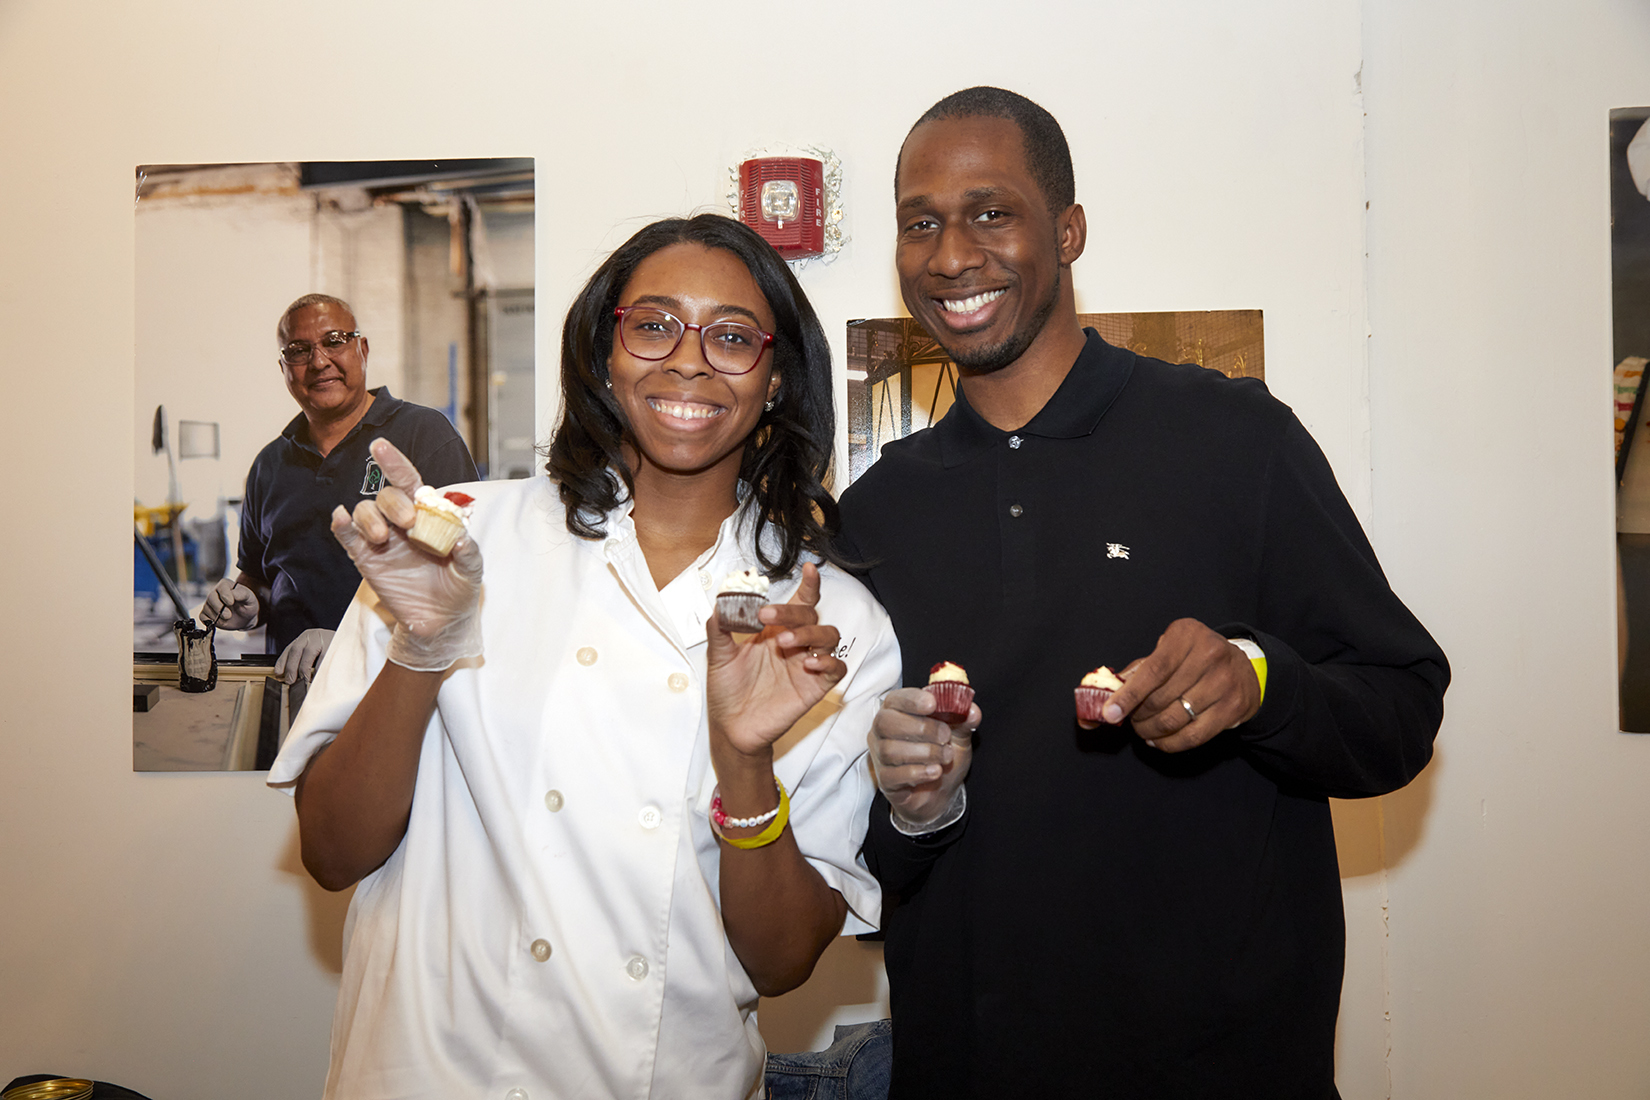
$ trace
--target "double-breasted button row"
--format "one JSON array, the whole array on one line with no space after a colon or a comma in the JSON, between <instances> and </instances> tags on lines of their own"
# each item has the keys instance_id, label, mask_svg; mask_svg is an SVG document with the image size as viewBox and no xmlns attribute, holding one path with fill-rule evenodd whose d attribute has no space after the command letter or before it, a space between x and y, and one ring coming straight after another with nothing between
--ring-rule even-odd
<instances>
[{"instance_id":1,"label":"double-breasted button row","mask_svg":"<svg viewBox=\"0 0 1650 1100\"><path fill-rule=\"evenodd\" d=\"M624 969L628 977L638 982L646 978L650 969L647 960L639 955L633 955L626 961ZM535 961L542 963L550 959L553 953L551 945L546 939L541 938L533 941L528 950Z\"/></svg>"},{"instance_id":2,"label":"double-breasted button row","mask_svg":"<svg viewBox=\"0 0 1650 1100\"><path fill-rule=\"evenodd\" d=\"M674 693L681 693L687 690L691 682L690 678L686 673L676 672L669 675L666 681L667 688ZM578 649L575 653L575 658L579 664L586 667L593 666L599 659L598 651L594 647L585 646Z\"/></svg>"},{"instance_id":3,"label":"double-breasted button row","mask_svg":"<svg viewBox=\"0 0 1650 1100\"><path fill-rule=\"evenodd\" d=\"M649 830L657 829L664 821L663 811L655 805L646 805L638 812L638 821L642 827ZM543 799L545 807L552 813L558 813L565 805L565 797L559 790L551 789L546 792Z\"/></svg>"}]
</instances>

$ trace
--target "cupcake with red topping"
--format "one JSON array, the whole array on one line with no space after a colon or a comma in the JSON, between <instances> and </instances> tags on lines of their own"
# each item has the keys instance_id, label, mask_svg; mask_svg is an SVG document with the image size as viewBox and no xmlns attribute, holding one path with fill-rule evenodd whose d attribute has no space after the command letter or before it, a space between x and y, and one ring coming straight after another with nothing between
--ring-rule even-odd
<instances>
[{"instance_id":1,"label":"cupcake with red topping","mask_svg":"<svg viewBox=\"0 0 1650 1100\"><path fill-rule=\"evenodd\" d=\"M1114 692L1123 688L1123 683L1108 667L1102 666L1084 675L1075 692L1076 713L1079 720L1091 723L1103 723L1102 709Z\"/></svg>"},{"instance_id":2,"label":"cupcake with red topping","mask_svg":"<svg viewBox=\"0 0 1650 1100\"><path fill-rule=\"evenodd\" d=\"M466 530L465 522L474 498L459 491L441 492L426 485L419 487L414 496L414 503L417 509L414 525L408 532L409 540L437 556L446 556Z\"/></svg>"},{"instance_id":3,"label":"cupcake with red topping","mask_svg":"<svg viewBox=\"0 0 1650 1100\"><path fill-rule=\"evenodd\" d=\"M936 706L930 717L949 724L961 723L967 719L974 694L966 672L961 666L949 661L943 661L932 666L926 688L935 700Z\"/></svg>"}]
</instances>

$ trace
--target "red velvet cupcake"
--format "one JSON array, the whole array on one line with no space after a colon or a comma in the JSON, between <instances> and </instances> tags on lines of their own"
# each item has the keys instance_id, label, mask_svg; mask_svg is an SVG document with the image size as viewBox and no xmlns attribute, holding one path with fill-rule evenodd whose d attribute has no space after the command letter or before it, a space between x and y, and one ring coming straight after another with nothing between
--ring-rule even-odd
<instances>
[{"instance_id":1,"label":"red velvet cupcake","mask_svg":"<svg viewBox=\"0 0 1650 1100\"><path fill-rule=\"evenodd\" d=\"M936 708L930 716L948 724L958 724L967 719L974 695L965 670L960 666L948 661L943 661L932 666L927 689L936 701Z\"/></svg>"},{"instance_id":2,"label":"red velvet cupcake","mask_svg":"<svg viewBox=\"0 0 1650 1100\"><path fill-rule=\"evenodd\" d=\"M1085 675L1075 691L1076 714L1079 720L1092 723L1103 723L1102 711L1105 704L1112 694L1123 687L1122 681L1107 667L1102 666Z\"/></svg>"}]
</instances>

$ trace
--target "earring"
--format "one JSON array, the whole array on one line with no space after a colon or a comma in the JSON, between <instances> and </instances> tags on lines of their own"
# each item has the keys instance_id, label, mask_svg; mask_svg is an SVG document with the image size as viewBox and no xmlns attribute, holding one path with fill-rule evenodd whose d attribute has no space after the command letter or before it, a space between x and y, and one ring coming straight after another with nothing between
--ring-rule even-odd
<instances>
[{"instance_id":1,"label":"earring","mask_svg":"<svg viewBox=\"0 0 1650 1100\"><path fill-rule=\"evenodd\" d=\"M613 384L611 378L605 379L605 386L609 391L613 391Z\"/></svg>"},{"instance_id":2,"label":"earring","mask_svg":"<svg viewBox=\"0 0 1650 1100\"><path fill-rule=\"evenodd\" d=\"M770 399L765 402L764 409L766 411L772 411L775 406L775 399Z\"/></svg>"}]
</instances>

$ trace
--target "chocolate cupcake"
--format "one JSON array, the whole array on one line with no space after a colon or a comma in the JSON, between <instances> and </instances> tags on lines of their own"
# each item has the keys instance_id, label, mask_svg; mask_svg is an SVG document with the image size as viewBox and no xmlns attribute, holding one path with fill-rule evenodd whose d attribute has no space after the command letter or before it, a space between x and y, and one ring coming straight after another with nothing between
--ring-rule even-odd
<instances>
[{"instance_id":1,"label":"chocolate cupcake","mask_svg":"<svg viewBox=\"0 0 1650 1100\"><path fill-rule=\"evenodd\" d=\"M962 667L952 662L942 661L931 668L927 690L935 698L936 706L930 717L949 724L957 724L967 719L974 694L966 672Z\"/></svg>"},{"instance_id":2,"label":"chocolate cupcake","mask_svg":"<svg viewBox=\"0 0 1650 1100\"><path fill-rule=\"evenodd\" d=\"M1102 666L1084 675L1075 692L1076 713L1079 720L1092 723L1100 723L1104 721L1102 714L1103 707L1112 694L1123 687L1122 681L1107 667Z\"/></svg>"},{"instance_id":3,"label":"chocolate cupcake","mask_svg":"<svg viewBox=\"0 0 1650 1100\"><path fill-rule=\"evenodd\" d=\"M723 629L745 633L759 633L764 626L757 618L758 611L768 603L769 579L756 569L745 569L730 574L724 579L716 599L716 610Z\"/></svg>"}]
</instances>

